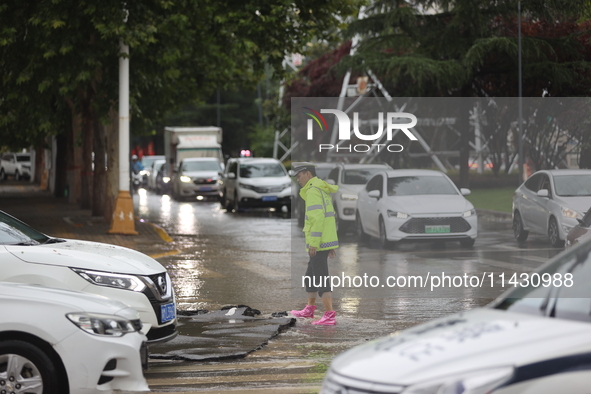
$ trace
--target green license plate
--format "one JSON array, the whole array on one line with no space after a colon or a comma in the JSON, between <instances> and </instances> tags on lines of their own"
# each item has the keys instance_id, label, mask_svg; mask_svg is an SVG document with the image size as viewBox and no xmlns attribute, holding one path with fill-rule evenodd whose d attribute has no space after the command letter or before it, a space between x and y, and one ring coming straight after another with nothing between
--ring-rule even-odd
<instances>
[{"instance_id":1,"label":"green license plate","mask_svg":"<svg viewBox=\"0 0 591 394\"><path fill-rule=\"evenodd\" d=\"M432 234L445 233L449 233L450 231L450 226L448 225L433 225L431 226L425 226L425 233Z\"/></svg>"}]
</instances>

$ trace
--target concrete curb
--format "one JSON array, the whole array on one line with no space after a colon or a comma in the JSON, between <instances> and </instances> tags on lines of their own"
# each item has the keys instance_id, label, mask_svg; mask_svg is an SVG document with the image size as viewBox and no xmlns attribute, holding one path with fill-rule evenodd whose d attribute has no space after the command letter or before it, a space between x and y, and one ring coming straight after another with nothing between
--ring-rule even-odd
<instances>
[{"instance_id":1,"label":"concrete curb","mask_svg":"<svg viewBox=\"0 0 591 394\"><path fill-rule=\"evenodd\" d=\"M168 243L172 242L173 240L163 228L153 223L149 222L145 220L141 220L142 222L147 224L153 227L162 240Z\"/></svg>"}]
</instances>

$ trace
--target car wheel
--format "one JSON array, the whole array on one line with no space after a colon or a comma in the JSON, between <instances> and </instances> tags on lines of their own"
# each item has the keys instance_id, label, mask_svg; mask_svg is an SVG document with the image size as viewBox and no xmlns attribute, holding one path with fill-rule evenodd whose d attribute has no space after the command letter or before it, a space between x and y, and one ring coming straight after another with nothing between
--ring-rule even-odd
<instances>
[{"instance_id":1,"label":"car wheel","mask_svg":"<svg viewBox=\"0 0 591 394\"><path fill-rule=\"evenodd\" d=\"M303 227L305 222L305 204L304 202L299 196L295 205L296 216L298 223L298 227Z\"/></svg>"},{"instance_id":2,"label":"car wheel","mask_svg":"<svg viewBox=\"0 0 591 394\"><path fill-rule=\"evenodd\" d=\"M6 179L6 175L3 168L1 168L0 171L0 181L4 181Z\"/></svg>"},{"instance_id":3,"label":"car wheel","mask_svg":"<svg viewBox=\"0 0 591 394\"><path fill-rule=\"evenodd\" d=\"M553 217L551 217L549 222L548 231L548 235L550 242L553 247L560 247L562 246L564 242L560 238L558 225L556 219Z\"/></svg>"},{"instance_id":4,"label":"car wheel","mask_svg":"<svg viewBox=\"0 0 591 394\"><path fill-rule=\"evenodd\" d=\"M224 193L225 207L228 213L232 211L234 207L234 203L233 202L229 200L229 198L226 193Z\"/></svg>"},{"instance_id":5,"label":"car wheel","mask_svg":"<svg viewBox=\"0 0 591 394\"><path fill-rule=\"evenodd\" d=\"M389 241L387 237L387 233L385 225L385 223L382 217L380 216L379 220L379 224L380 234L379 232L380 238L380 244L382 248L388 248L392 246L393 246L393 242Z\"/></svg>"},{"instance_id":6,"label":"car wheel","mask_svg":"<svg viewBox=\"0 0 591 394\"><path fill-rule=\"evenodd\" d=\"M365 233L359 214L356 214L356 225L357 237L359 242L364 242L368 240L369 236Z\"/></svg>"},{"instance_id":7,"label":"car wheel","mask_svg":"<svg viewBox=\"0 0 591 394\"><path fill-rule=\"evenodd\" d=\"M243 210L243 208L241 206L237 192L236 191L234 198L234 210L236 213L244 211Z\"/></svg>"},{"instance_id":8,"label":"car wheel","mask_svg":"<svg viewBox=\"0 0 591 394\"><path fill-rule=\"evenodd\" d=\"M523 242L527 240L529 233L529 232L524 229L523 226L522 220L519 212L517 210L514 214L513 220L513 224L512 225L515 239L519 242Z\"/></svg>"},{"instance_id":9,"label":"car wheel","mask_svg":"<svg viewBox=\"0 0 591 394\"><path fill-rule=\"evenodd\" d=\"M472 248L475 243L475 239L469 238L465 238L467 239L461 239L460 241L460 245L465 248Z\"/></svg>"},{"instance_id":10,"label":"car wheel","mask_svg":"<svg viewBox=\"0 0 591 394\"><path fill-rule=\"evenodd\" d=\"M16 392L23 393L58 393L63 392L60 382L58 371L49 356L36 346L20 340L8 340L0 342L0 391L10 393Z\"/></svg>"},{"instance_id":11,"label":"car wheel","mask_svg":"<svg viewBox=\"0 0 591 394\"><path fill-rule=\"evenodd\" d=\"M20 181L21 179L21 178L20 174L18 170L16 170L15 173L15 179L16 181Z\"/></svg>"}]
</instances>

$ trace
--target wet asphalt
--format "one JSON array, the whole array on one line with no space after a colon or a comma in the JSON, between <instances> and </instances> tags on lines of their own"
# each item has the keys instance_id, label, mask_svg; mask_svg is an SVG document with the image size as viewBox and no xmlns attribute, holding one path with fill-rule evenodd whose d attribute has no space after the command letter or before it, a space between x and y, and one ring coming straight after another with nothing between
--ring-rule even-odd
<instances>
[{"instance_id":1,"label":"wet asphalt","mask_svg":"<svg viewBox=\"0 0 591 394\"><path fill-rule=\"evenodd\" d=\"M146 375L151 388L154 392L254 392L317 393L331 358L348 348L435 318L485 305L504 291L497 279L493 285L471 289L437 289L433 293L423 288L355 287L335 289L334 308L337 312L337 326L319 327L310 324L310 319L298 319L296 323L276 314L305 306L305 294L299 282L307 261L306 253L301 250L301 232L288 213L265 210L254 210L238 213L224 211L216 201L175 201L169 197L141 190L134 198L137 217L160 226L173 238L166 252L157 258L168 270L173 281L180 313L179 339L151 350L150 368ZM330 262L331 274L384 278L403 275L424 275L445 272L451 275L511 274L531 271L561 251L549 246L545 237L532 235L525 245L517 245L512 236L510 219L481 215L479 222L479 238L473 248L465 249L456 243L402 244L390 249L382 249L376 240L360 244L352 231L341 236L338 257ZM258 310L260 314L241 318L245 306ZM239 306L237 315L228 317L226 311ZM213 312L204 319L203 311ZM322 314L320 306L315 317Z\"/></svg>"}]
</instances>

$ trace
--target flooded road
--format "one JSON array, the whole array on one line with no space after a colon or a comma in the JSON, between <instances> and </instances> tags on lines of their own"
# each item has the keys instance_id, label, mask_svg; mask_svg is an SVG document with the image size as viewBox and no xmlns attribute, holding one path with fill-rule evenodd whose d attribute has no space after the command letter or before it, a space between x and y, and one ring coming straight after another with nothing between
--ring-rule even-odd
<instances>
[{"instance_id":1,"label":"flooded road","mask_svg":"<svg viewBox=\"0 0 591 394\"><path fill-rule=\"evenodd\" d=\"M301 236L295 222L287 213L256 210L241 213L225 212L216 201L177 202L168 197L141 191L134 198L137 216L160 226L173 238L169 252L157 259L168 269L173 281L180 310L193 311L202 309L216 310L228 305L246 305L260 310L263 317L270 317L272 313L302 308L305 304L305 293L299 282L307 264L306 252L300 248ZM273 339L263 348L243 359L219 363L198 363L151 360L147 375L150 386L154 392L266 392L305 393L318 392L319 384L330 361L335 355L353 346L429 320L487 304L504 290L496 278L493 288L453 289L433 293L424 288L356 287L335 289L334 308L337 312L337 327L317 327L304 320ZM481 216L479 223L479 236L473 249L463 249L458 243L438 244L401 244L392 249L381 249L376 241L359 245L354 234L341 235L337 258L328 262L331 272L353 277L362 275L375 276L383 282L388 276L425 275L443 271L453 275L464 273L479 275L485 272L495 275L531 271L562 250L549 247L546 238L532 235L526 244L519 246L513 238L510 221L490 221Z\"/></svg>"}]
</instances>

